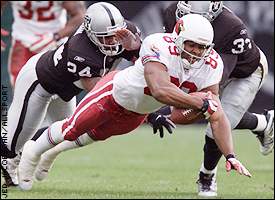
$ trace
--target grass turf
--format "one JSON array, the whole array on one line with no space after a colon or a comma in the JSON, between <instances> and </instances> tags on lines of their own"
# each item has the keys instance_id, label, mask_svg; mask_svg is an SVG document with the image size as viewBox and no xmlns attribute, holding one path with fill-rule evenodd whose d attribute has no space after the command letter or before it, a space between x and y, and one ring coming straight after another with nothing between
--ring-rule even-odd
<instances>
[{"instance_id":1,"label":"grass turf","mask_svg":"<svg viewBox=\"0 0 275 200\"><path fill-rule=\"evenodd\" d=\"M61 154L56 161L54 166L47 180L43 182L35 182L32 191L24 192L16 188L8 188L8 198L32 199L69 198L67 199L84 198L94 199L105 198L118 198L123 199L127 198L158 199L173 199L171 198L191 199L198 198L196 180L203 156L204 132L205 126L179 126L171 136L166 132L165 138L160 139L158 135L153 135L151 128L147 126L143 126L127 135L114 137L102 142L95 143L77 150L68 151ZM261 199L270 198L274 199L274 153L267 156L262 156L259 151L258 142L255 137L248 131L234 131L234 135L235 151L241 161L250 171L253 177L249 178L239 175L234 171L226 174L224 158L220 159L217 179L218 185L218 198L256 198Z\"/></svg>"}]
</instances>

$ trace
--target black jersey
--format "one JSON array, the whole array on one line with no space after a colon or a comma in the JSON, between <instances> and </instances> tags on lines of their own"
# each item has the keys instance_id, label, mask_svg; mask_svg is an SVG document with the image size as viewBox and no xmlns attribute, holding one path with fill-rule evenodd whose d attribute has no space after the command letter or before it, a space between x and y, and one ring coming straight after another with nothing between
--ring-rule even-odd
<instances>
[{"instance_id":1,"label":"black jersey","mask_svg":"<svg viewBox=\"0 0 275 200\"><path fill-rule=\"evenodd\" d=\"M214 39L213 43L215 44L214 48L221 56L223 60L224 64L223 81L230 77L243 78L247 77L253 73L257 68L259 66L260 56L259 50L252 39L248 36L247 29L243 22L232 12L228 8L224 7L222 12L218 16L212 23L214 31ZM172 32L174 28L176 21L175 12L177 8L177 2L170 5L164 12L164 19L163 19L165 31L168 32Z\"/></svg>"},{"instance_id":2,"label":"black jersey","mask_svg":"<svg viewBox=\"0 0 275 200\"><path fill-rule=\"evenodd\" d=\"M117 59L124 58L130 61L138 57L139 50L131 51L124 50L123 52L115 56L107 56L101 52L97 46L88 38L82 25L81 25L74 35L69 38L66 43L62 45L54 51L48 51L41 56L36 65L36 71L38 79L43 88L52 94L58 94L64 101L68 101L81 92L83 88L77 87L77 83L82 78L86 78L101 77L104 71L110 70ZM127 21L127 28L135 34L138 30L134 25Z\"/></svg>"}]
</instances>

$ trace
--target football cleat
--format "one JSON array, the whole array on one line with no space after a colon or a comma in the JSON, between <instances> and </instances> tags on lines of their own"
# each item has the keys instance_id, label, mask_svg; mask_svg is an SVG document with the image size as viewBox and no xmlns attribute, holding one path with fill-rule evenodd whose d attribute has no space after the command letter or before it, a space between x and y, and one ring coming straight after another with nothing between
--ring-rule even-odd
<instances>
[{"instance_id":1,"label":"football cleat","mask_svg":"<svg viewBox=\"0 0 275 200\"><path fill-rule=\"evenodd\" d=\"M211 174L206 174L200 171L199 176L199 178L196 183L198 184L198 195L204 197L213 197L217 196L217 190L216 175L215 173Z\"/></svg>"},{"instance_id":2,"label":"football cleat","mask_svg":"<svg viewBox=\"0 0 275 200\"><path fill-rule=\"evenodd\" d=\"M265 110L264 113L265 116L267 121L267 125L265 129L262 131L255 132L253 133L257 134L257 138L259 139L260 143L260 151L263 155L267 155L273 151L274 145L274 110Z\"/></svg>"},{"instance_id":3,"label":"football cleat","mask_svg":"<svg viewBox=\"0 0 275 200\"><path fill-rule=\"evenodd\" d=\"M16 186L18 186L18 179L17 168L19 164L21 156L19 153L15 158L9 159L10 158L5 159L1 158L1 168L4 180L7 187ZM5 162L5 166L4 164Z\"/></svg>"},{"instance_id":4,"label":"football cleat","mask_svg":"<svg viewBox=\"0 0 275 200\"><path fill-rule=\"evenodd\" d=\"M51 154L51 150L49 150L43 154L42 155L40 160L35 171L35 179L39 181L42 181L46 179L51 168L52 168L54 160L55 160L58 154L52 153Z\"/></svg>"},{"instance_id":5,"label":"football cleat","mask_svg":"<svg viewBox=\"0 0 275 200\"><path fill-rule=\"evenodd\" d=\"M19 174L19 187L23 190L30 190L32 187L33 181L33 177L35 170L40 158L40 155L36 155L32 150L32 146L35 145L36 142L32 140L30 140L25 143L24 148L22 154L21 160L19 164L18 170Z\"/></svg>"}]
</instances>

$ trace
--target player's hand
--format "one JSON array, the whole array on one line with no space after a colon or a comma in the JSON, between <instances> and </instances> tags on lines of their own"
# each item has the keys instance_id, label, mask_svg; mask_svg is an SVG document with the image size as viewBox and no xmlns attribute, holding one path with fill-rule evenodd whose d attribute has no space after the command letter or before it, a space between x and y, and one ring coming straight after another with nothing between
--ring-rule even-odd
<instances>
[{"instance_id":1,"label":"player's hand","mask_svg":"<svg viewBox=\"0 0 275 200\"><path fill-rule=\"evenodd\" d=\"M207 94L205 98L206 99L203 99L204 102L202 107L201 110L205 116L206 119L210 118L210 116L216 112L218 108L218 103L214 100L213 99L212 94L211 92L207 92Z\"/></svg>"},{"instance_id":2,"label":"player's hand","mask_svg":"<svg viewBox=\"0 0 275 200\"><path fill-rule=\"evenodd\" d=\"M245 168L241 162L234 157L234 155L230 154L227 156L226 157L226 171L228 172L232 170L233 168L233 170L237 170L240 175L244 175L248 177L251 177L252 176L249 171Z\"/></svg>"},{"instance_id":3,"label":"player's hand","mask_svg":"<svg viewBox=\"0 0 275 200\"><path fill-rule=\"evenodd\" d=\"M55 48L56 46L57 48L57 44L53 33L46 33L44 34L37 34L35 35L39 37L38 38L34 43L33 42L29 48L31 52L38 53L43 51L47 51Z\"/></svg>"},{"instance_id":4,"label":"player's hand","mask_svg":"<svg viewBox=\"0 0 275 200\"><path fill-rule=\"evenodd\" d=\"M9 34L9 32L4 29L1 28L1 38L3 37L4 36L8 36ZM2 40L2 38L1 41L1 51L4 51L6 49L6 45Z\"/></svg>"},{"instance_id":5,"label":"player's hand","mask_svg":"<svg viewBox=\"0 0 275 200\"><path fill-rule=\"evenodd\" d=\"M153 128L153 133L156 134L159 130L160 136L162 139L164 135L163 129L163 125L165 127L170 134L172 134L172 129L175 128L176 128L176 126L168 117L158 113L150 113L147 118L148 122Z\"/></svg>"},{"instance_id":6,"label":"player's hand","mask_svg":"<svg viewBox=\"0 0 275 200\"><path fill-rule=\"evenodd\" d=\"M125 28L124 28L116 31L116 39L119 41L123 48L124 48L129 51L134 50L135 50L139 49L141 45L141 41L140 37L138 33L134 34L129 30Z\"/></svg>"}]
</instances>

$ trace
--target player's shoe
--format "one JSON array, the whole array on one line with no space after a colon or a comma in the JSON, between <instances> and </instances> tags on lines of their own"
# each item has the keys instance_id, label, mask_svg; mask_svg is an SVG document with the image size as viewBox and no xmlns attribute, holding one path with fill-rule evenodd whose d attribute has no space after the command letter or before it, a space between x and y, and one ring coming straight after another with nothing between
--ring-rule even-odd
<instances>
[{"instance_id":1,"label":"player's shoe","mask_svg":"<svg viewBox=\"0 0 275 200\"><path fill-rule=\"evenodd\" d=\"M263 131L259 132L255 132L253 133L257 134L257 138L259 139L260 143L260 151L263 155L267 155L273 151L274 145L274 110L265 110L264 113L265 116L267 121L267 126Z\"/></svg>"},{"instance_id":2,"label":"player's shoe","mask_svg":"<svg viewBox=\"0 0 275 200\"><path fill-rule=\"evenodd\" d=\"M196 183L198 184L198 195L204 197L213 197L217 196L217 190L216 175L215 173L211 174L206 174L200 171L199 176L199 178Z\"/></svg>"},{"instance_id":3,"label":"player's shoe","mask_svg":"<svg viewBox=\"0 0 275 200\"><path fill-rule=\"evenodd\" d=\"M8 159L1 158L1 168L4 180L7 187L16 186L18 186L18 177L17 170L20 160L21 156L20 152L16 157L11 159L10 158L6 158Z\"/></svg>"},{"instance_id":4,"label":"player's shoe","mask_svg":"<svg viewBox=\"0 0 275 200\"><path fill-rule=\"evenodd\" d=\"M18 169L19 175L19 187L23 190L30 190L32 187L33 181L33 177L35 170L40 158L40 155L36 155L32 150L32 146L35 145L36 142L32 140L30 140L25 143Z\"/></svg>"},{"instance_id":5,"label":"player's shoe","mask_svg":"<svg viewBox=\"0 0 275 200\"><path fill-rule=\"evenodd\" d=\"M52 153L52 149L49 150L42 154L41 158L36 168L35 173L35 179L39 181L42 181L46 179L51 168L52 168L54 161L56 158L58 154Z\"/></svg>"}]
</instances>

